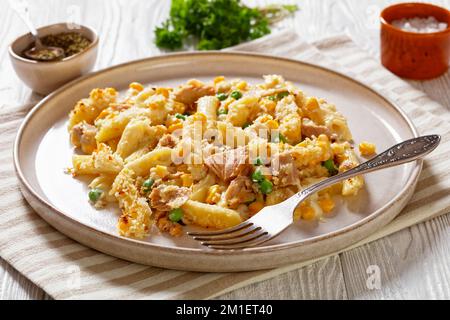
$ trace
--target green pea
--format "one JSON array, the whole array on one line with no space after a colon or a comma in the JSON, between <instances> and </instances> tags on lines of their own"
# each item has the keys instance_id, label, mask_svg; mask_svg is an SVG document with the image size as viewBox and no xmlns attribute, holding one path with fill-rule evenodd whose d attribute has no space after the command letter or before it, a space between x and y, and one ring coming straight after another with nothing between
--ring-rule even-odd
<instances>
[{"instance_id":1,"label":"green pea","mask_svg":"<svg viewBox=\"0 0 450 320\"><path fill-rule=\"evenodd\" d=\"M237 91L233 91L230 96L236 100L238 100L242 97L242 93L241 92L236 90Z\"/></svg>"},{"instance_id":2,"label":"green pea","mask_svg":"<svg viewBox=\"0 0 450 320\"><path fill-rule=\"evenodd\" d=\"M271 95L273 96L268 96L268 99L272 101L276 101L277 99L275 95Z\"/></svg>"},{"instance_id":3,"label":"green pea","mask_svg":"<svg viewBox=\"0 0 450 320\"><path fill-rule=\"evenodd\" d=\"M175 116L177 119L186 120L186 116L181 114L176 114Z\"/></svg>"},{"instance_id":4,"label":"green pea","mask_svg":"<svg viewBox=\"0 0 450 320\"><path fill-rule=\"evenodd\" d=\"M153 180L155 179L150 178L146 180L145 180L142 185L143 188L145 192L149 192L155 181Z\"/></svg>"},{"instance_id":5,"label":"green pea","mask_svg":"<svg viewBox=\"0 0 450 320\"><path fill-rule=\"evenodd\" d=\"M260 189L262 193L266 195L271 193L273 189L273 185L272 182L266 179L264 179L260 184Z\"/></svg>"},{"instance_id":6,"label":"green pea","mask_svg":"<svg viewBox=\"0 0 450 320\"><path fill-rule=\"evenodd\" d=\"M183 210L181 208L178 208L171 210L168 217L173 222L179 222L183 217Z\"/></svg>"},{"instance_id":7,"label":"green pea","mask_svg":"<svg viewBox=\"0 0 450 320\"><path fill-rule=\"evenodd\" d=\"M217 112L218 115L227 114L228 114L228 110L224 109L219 109Z\"/></svg>"},{"instance_id":8,"label":"green pea","mask_svg":"<svg viewBox=\"0 0 450 320\"><path fill-rule=\"evenodd\" d=\"M334 159L329 159L323 162L322 161L322 166L324 166L328 171L331 177L337 174L338 173L338 169L337 169L333 160Z\"/></svg>"},{"instance_id":9,"label":"green pea","mask_svg":"<svg viewBox=\"0 0 450 320\"><path fill-rule=\"evenodd\" d=\"M215 96L219 99L217 100L223 101L227 99L228 97L228 95L224 93L219 93Z\"/></svg>"},{"instance_id":10,"label":"green pea","mask_svg":"<svg viewBox=\"0 0 450 320\"><path fill-rule=\"evenodd\" d=\"M281 92L277 94L277 99L280 100L285 97L289 95L289 92L285 91L287 92Z\"/></svg>"},{"instance_id":11,"label":"green pea","mask_svg":"<svg viewBox=\"0 0 450 320\"><path fill-rule=\"evenodd\" d=\"M99 200L103 192L101 189L93 188L95 189L91 189L88 194L89 200L95 203L96 202Z\"/></svg>"},{"instance_id":12,"label":"green pea","mask_svg":"<svg viewBox=\"0 0 450 320\"><path fill-rule=\"evenodd\" d=\"M251 177L252 181L255 182L259 183L263 181L265 178L260 170L259 169L255 171L254 171Z\"/></svg>"},{"instance_id":13,"label":"green pea","mask_svg":"<svg viewBox=\"0 0 450 320\"><path fill-rule=\"evenodd\" d=\"M259 166L263 165L263 161L258 157L255 161L255 165L258 166Z\"/></svg>"}]
</instances>

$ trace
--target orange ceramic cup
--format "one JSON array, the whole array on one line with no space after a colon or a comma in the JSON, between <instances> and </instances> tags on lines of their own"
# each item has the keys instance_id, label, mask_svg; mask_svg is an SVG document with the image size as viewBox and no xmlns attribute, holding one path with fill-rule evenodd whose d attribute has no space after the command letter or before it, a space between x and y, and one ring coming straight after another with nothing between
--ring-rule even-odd
<instances>
[{"instance_id":1,"label":"orange ceramic cup","mask_svg":"<svg viewBox=\"0 0 450 320\"><path fill-rule=\"evenodd\" d=\"M421 3L403 3L390 6L384 9L381 13L381 60L383 65L391 71L401 77L412 79L428 79L437 77L446 72L449 66L450 54L450 11L444 8L429 4ZM446 30L433 33L415 33L402 30L391 25L391 22L398 19L406 18L421 17L425 18L433 15L439 22L446 22L448 26Z\"/></svg>"}]
</instances>

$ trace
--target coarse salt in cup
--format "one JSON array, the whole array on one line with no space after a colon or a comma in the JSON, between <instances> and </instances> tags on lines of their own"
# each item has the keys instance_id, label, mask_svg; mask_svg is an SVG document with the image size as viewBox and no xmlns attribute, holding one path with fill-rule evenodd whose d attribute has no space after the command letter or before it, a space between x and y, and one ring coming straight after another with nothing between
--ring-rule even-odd
<instances>
[{"instance_id":1,"label":"coarse salt in cup","mask_svg":"<svg viewBox=\"0 0 450 320\"><path fill-rule=\"evenodd\" d=\"M381 60L383 65L391 71L401 77L420 80L434 78L440 76L448 70L450 57L450 11L442 7L424 3L404 3L386 7L381 14Z\"/></svg>"}]
</instances>

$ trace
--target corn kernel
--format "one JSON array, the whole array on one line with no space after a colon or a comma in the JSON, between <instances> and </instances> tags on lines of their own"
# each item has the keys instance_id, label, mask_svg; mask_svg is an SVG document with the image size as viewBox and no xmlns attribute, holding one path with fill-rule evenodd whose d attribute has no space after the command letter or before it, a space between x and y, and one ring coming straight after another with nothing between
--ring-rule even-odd
<instances>
[{"instance_id":1,"label":"corn kernel","mask_svg":"<svg viewBox=\"0 0 450 320\"><path fill-rule=\"evenodd\" d=\"M335 205L334 201L330 198L325 198L318 201L319 205L324 212L327 213L331 212L334 209Z\"/></svg>"},{"instance_id":2,"label":"corn kernel","mask_svg":"<svg viewBox=\"0 0 450 320\"><path fill-rule=\"evenodd\" d=\"M190 174L183 174L182 176L181 174L182 186L185 187L190 187L193 183L192 175Z\"/></svg>"},{"instance_id":3,"label":"corn kernel","mask_svg":"<svg viewBox=\"0 0 450 320\"><path fill-rule=\"evenodd\" d=\"M315 210L310 206L303 206L305 207L301 207L301 218L307 221L311 221L314 220L315 216Z\"/></svg>"},{"instance_id":4,"label":"corn kernel","mask_svg":"<svg viewBox=\"0 0 450 320\"><path fill-rule=\"evenodd\" d=\"M340 155L336 155L336 159L338 163L342 163L348 159L348 156L345 154L338 154Z\"/></svg>"},{"instance_id":5,"label":"corn kernel","mask_svg":"<svg viewBox=\"0 0 450 320\"><path fill-rule=\"evenodd\" d=\"M157 88L156 90L156 94L160 94L164 96L166 98L170 97L169 96L169 90L166 88Z\"/></svg>"},{"instance_id":6,"label":"corn kernel","mask_svg":"<svg viewBox=\"0 0 450 320\"><path fill-rule=\"evenodd\" d=\"M161 109L161 104L153 102L150 103L146 106L150 109L154 110Z\"/></svg>"},{"instance_id":7,"label":"corn kernel","mask_svg":"<svg viewBox=\"0 0 450 320\"><path fill-rule=\"evenodd\" d=\"M276 106L276 102L268 100L264 100L264 103L263 104L266 108L268 112L273 112L275 110Z\"/></svg>"},{"instance_id":8,"label":"corn kernel","mask_svg":"<svg viewBox=\"0 0 450 320\"><path fill-rule=\"evenodd\" d=\"M137 97L137 101L143 101L147 100L150 96L154 95L154 91L152 90L145 90L147 91L142 91Z\"/></svg>"},{"instance_id":9,"label":"corn kernel","mask_svg":"<svg viewBox=\"0 0 450 320\"><path fill-rule=\"evenodd\" d=\"M296 147L305 148L308 146L308 140L304 139L306 140L304 140L296 145Z\"/></svg>"},{"instance_id":10,"label":"corn kernel","mask_svg":"<svg viewBox=\"0 0 450 320\"><path fill-rule=\"evenodd\" d=\"M343 154L345 150L344 146L341 144L340 144L335 143L331 144L331 149L332 147L333 154L338 155Z\"/></svg>"},{"instance_id":11,"label":"corn kernel","mask_svg":"<svg viewBox=\"0 0 450 320\"><path fill-rule=\"evenodd\" d=\"M294 211L294 215L293 213L294 219L296 221L298 221L301 217L302 212L301 207L297 207Z\"/></svg>"},{"instance_id":12,"label":"corn kernel","mask_svg":"<svg viewBox=\"0 0 450 320\"><path fill-rule=\"evenodd\" d=\"M364 156L370 156L376 153L376 149L375 144L364 141L359 144L359 150L361 155Z\"/></svg>"},{"instance_id":13,"label":"corn kernel","mask_svg":"<svg viewBox=\"0 0 450 320\"><path fill-rule=\"evenodd\" d=\"M168 127L168 131L169 133L173 133L175 131L183 128L183 124L182 122L178 122L173 124Z\"/></svg>"},{"instance_id":14,"label":"corn kernel","mask_svg":"<svg viewBox=\"0 0 450 320\"><path fill-rule=\"evenodd\" d=\"M265 123L273 119L274 118L270 115L264 115L260 118L260 122L263 123Z\"/></svg>"},{"instance_id":15,"label":"corn kernel","mask_svg":"<svg viewBox=\"0 0 450 320\"><path fill-rule=\"evenodd\" d=\"M274 130L279 128L279 123L275 120L269 120L268 122L267 120L266 126L267 124L268 128Z\"/></svg>"},{"instance_id":16,"label":"corn kernel","mask_svg":"<svg viewBox=\"0 0 450 320\"><path fill-rule=\"evenodd\" d=\"M134 82L130 84L129 87L131 89L133 89L139 92L143 90L144 89L143 85L137 82Z\"/></svg>"},{"instance_id":17,"label":"corn kernel","mask_svg":"<svg viewBox=\"0 0 450 320\"><path fill-rule=\"evenodd\" d=\"M173 106L172 107L174 113L184 114L183 113L185 112L186 108L186 107L183 103L176 101L172 101Z\"/></svg>"},{"instance_id":18,"label":"corn kernel","mask_svg":"<svg viewBox=\"0 0 450 320\"><path fill-rule=\"evenodd\" d=\"M107 109L102 110L98 116L97 116L96 120L105 118L109 115L110 111L108 107Z\"/></svg>"},{"instance_id":19,"label":"corn kernel","mask_svg":"<svg viewBox=\"0 0 450 320\"><path fill-rule=\"evenodd\" d=\"M306 102L305 104L305 108L310 111L313 111L319 108L319 104L318 100L314 97L309 97Z\"/></svg>"},{"instance_id":20,"label":"corn kernel","mask_svg":"<svg viewBox=\"0 0 450 320\"><path fill-rule=\"evenodd\" d=\"M313 220L315 217L315 212L314 210L310 205L308 201L300 204L294 211L294 219L296 220L300 219L309 220Z\"/></svg>"},{"instance_id":21,"label":"corn kernel","mask_svg":"<svg viewBox=\"0 0 450 320\"><path fill-rule=\"evenodd\" d=\"M117 91L113 88L107 88L106 91L109 95L116 95L117 93Z\"/></svg>"},{"instance_id":22,"label":"corn kernel","mask_svg":"<svg viewBox=\"0 0 450 320\"><path fill-rule=\"evenodd\" d=\"M244 81L240 81L236 86L237 89L241 90L245 90L247 86L247 83Z\"/></svg>"},{"instance_id":23,"label":"corn kernel","mask_svg":"<svg viewBox=\"0 0 450 320\"><path fill-rule=\"evenodd\" d=\"M86 154L91 154L95 151L96 147L96 146L89 144L81 144L82 151Z\"/></svg>"},{"instance_id":24,"label":"corn kernel","mask_svg":"<svg viewBox=\"0 0 450 320\"><path fill-rule=\"evenodd\" d=\"M168 127L176 123L181 122L182 122L182 120L177 118L173 116L168 116L170 117L167 117L165 124L166 127Z\"/></svg>"},{"instance_id":25,"label":"corn kernel","mask_svg":"<svg viewBox=\"0 0 450 320\"><path fill-rule=\"evenodd\" d=\"M196 121L200 121L204 123L205 123L207 119L206 116L202 113L201 113L198 112L193 115L193 120Z\"/></svg>"},{"instance_id":26,"label":"corn kernel","mask_svg":"<svg viewBox=\"0 0 450 320\"><path fill-rule=\"evenodd\" d=\"M215 78L214 79L213 81L214 83L215 84L219 83L225 80L225 77L223 76L219 76Z\"/></svg>"},{"instance_id":27,"label":"corn kernel","mask_svg":"<svg viewBox=\"0 0 450 320\"><path fill-rule=\"evenodd\" d=\"M259 201L254 201L256 202L251 203L248 207L250 214L253 215L257 213L264 207L264 203Z\"/></svg>"},{"instance_id":28,"label":"corn kernel","mask_svg":"<svg viewBox=\"0 0 450 320\"><path fill-rule=\"evenodd\" d=\"M120 218L117 227L119 231L120 234L123 235L126 233L129 228L129 226L126 219Z\"/></svg>"},{"instance_id":29,"label":"corn kernel","mask_svg":"<svg viewBox=\"0 0 450 320\"><path fill-rule=\"evenodd\" d=\"M201 81L196 79L191 79L187 81L187 84L194 87L198 88L203 86L205 84Z\"/></svg>"},{"instance_id":30,"label":"corn kernel","mask_svg":"<svg viewBox=\"0 0 450 320\"><path fill-rule=\"evenodd\" d=\"M220 186L218 185L212 185L208 190L206 201L209 204L213 204L217 203L220 199L220 195L219 190L220 192Z\"/></svg>"},{"instance_id":31,"label":"corn kernel","mask_svg":"<svg viewBox=\"0 0 450 320\"><path fill-rule=\"evenodd\" d=\"M323 134L320 134L317 139L319 142L326 143L328 144L329 140L327 135Z\"/></svg>"},{"instance_id":32,"label":"corn kernel","mask_svg":"<svg viewBox=\"0 0 450 320\"><path fill-rule=\"evenodd\" d=\"M174 150L176 155L181 158L184 156L183 146L181 145L177 146ZM180 170L178 171L182 171L184 170Z\"/></svg>"},{"instance_id":33,"label":"corn kernel","mask_svg":"<svg viewBox=\"0 0 450 320\"><path fill-rule=\"evenodd\" d=\"M276 107L277 107L277 106L276 102L272 101L268 102L270 103L266 103L265 107L266 106L268 112L274 112Z\"/></svg>"},{"instance_id":34,"label":"corn kernel","mask_svg":"<svg viewBox=\"0 0 450 320\"><path fill-rule=\"evenodd\" d=\"M155 172L158 176L162 178L166 177L169 173L167 167L165 166L160 165L156 165L155 170Z\"/></svg>"}]
</instances>

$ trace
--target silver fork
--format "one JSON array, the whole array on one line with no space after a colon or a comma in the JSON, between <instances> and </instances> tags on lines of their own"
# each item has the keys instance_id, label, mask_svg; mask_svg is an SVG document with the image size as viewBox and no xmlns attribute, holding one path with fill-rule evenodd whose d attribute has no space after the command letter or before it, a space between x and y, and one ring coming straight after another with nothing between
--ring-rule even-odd
<instances>
[{"instance_id":1,"label":"silver fork","mask_svg":"<svg viewBox=\"0 0 450 320\"><path fill-rule=\"evenodd\" d=\"M426 155L434 150L438 145L441 139L439 135L429 135L408 140L400 143L388 149L382 153L350 170L331 177L305 189L279 204L263 208L258 214L236 226L223 230L207 232L189 232L188 234L203 245L213 249L224 250L229 250L242 249L259 245L276 237L291 224L293 223L293 212L298 205L311 195L325 188L342 181L359 175L378 170L399 165L416 160Z\"/></svg>"}]
</instances>

